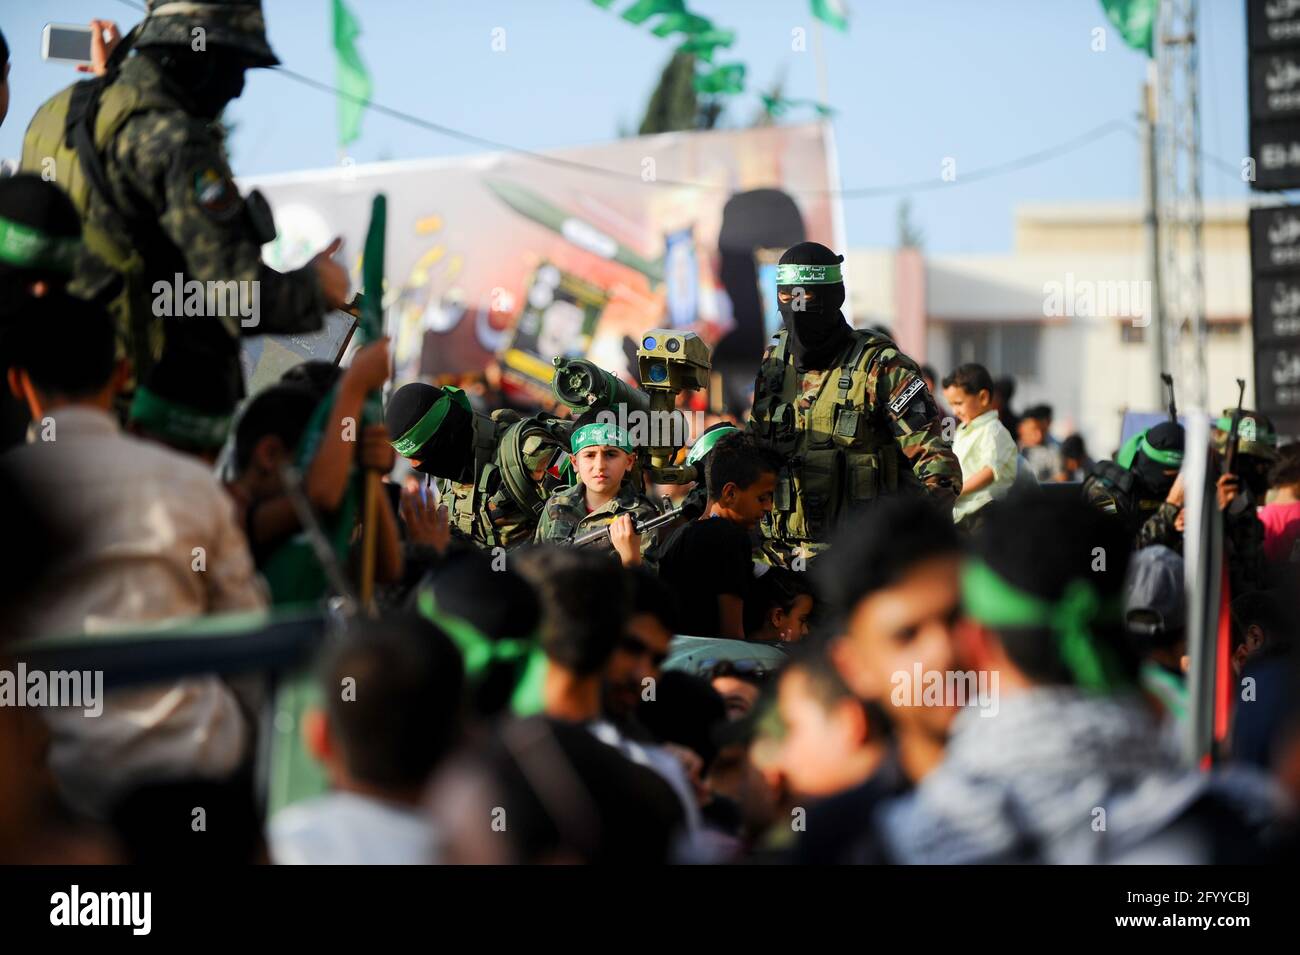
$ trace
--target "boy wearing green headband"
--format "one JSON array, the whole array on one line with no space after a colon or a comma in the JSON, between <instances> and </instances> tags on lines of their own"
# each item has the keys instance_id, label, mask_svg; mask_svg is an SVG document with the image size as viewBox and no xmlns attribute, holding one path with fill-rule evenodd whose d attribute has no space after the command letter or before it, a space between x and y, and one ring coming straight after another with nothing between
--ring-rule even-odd
<instances>
[{"instance_id":1,"label":"boy wearing green headband","mask_svg":"<svg viewBox=\"0 0 1300 955\"><path fill-rule=\"evenodd\" d=\"M585 414L575 422L571 440L571 463L580 481L573 486L558 488L546 503L534 538L536 542L567 542L584 533L608 525L611 543L624 567L649 563L647 556L657 542L657 533L637 534L635 524L657 516L658 511L635 484L631 474L636 457L628 435L614 424Z\"/></svg>"}]
</instances>

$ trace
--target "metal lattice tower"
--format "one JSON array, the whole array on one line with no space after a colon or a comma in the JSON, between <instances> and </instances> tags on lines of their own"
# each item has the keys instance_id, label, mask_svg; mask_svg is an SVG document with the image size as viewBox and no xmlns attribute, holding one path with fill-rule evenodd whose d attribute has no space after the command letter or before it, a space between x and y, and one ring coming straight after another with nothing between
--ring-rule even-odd
<instances>
[{"instance_id":1,"label":"metal lattice tower","mask_svg":"<svg viewBox=\"0 0 1300 955\"><path fill-rule=\"evenodd\" d=\"M1164 352L1170 369L1186 386L1189 407L1205 409L1207 397L1207 337L1203 269L1202 227L1203 213L1200 180L1200 134L1197 75L1197 0L1161 0L1155 40L1158 79L1157 180L1161 269L1161 293L1165 331Z\"/></svg>"}]
</instances>

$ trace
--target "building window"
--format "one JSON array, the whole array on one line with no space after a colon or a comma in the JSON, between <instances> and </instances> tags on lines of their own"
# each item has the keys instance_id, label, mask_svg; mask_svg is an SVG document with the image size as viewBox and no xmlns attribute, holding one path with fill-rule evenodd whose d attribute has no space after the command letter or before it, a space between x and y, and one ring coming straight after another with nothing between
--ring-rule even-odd
<instances>
[{"instance_id":1,"label":"building window","mask_svg":"<svg viewBox=\"0 0 1300 955\"><path fill-rule=\"evenodd\" d=\"M951 325L951 341L954 364L974 363L983 364L993 376L1010 375L1018 379L1034 379L1038 378L1041 328L1038 324L1018 323L972 323L962 322Z\"/></svg>"}]
</instances>

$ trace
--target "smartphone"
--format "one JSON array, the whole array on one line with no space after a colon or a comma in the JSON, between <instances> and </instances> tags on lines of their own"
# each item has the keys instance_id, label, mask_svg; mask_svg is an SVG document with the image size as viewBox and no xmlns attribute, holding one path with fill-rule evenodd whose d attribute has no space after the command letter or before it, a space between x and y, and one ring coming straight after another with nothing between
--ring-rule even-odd
<instances>
[{"instance_id":1,"label":"smartphone","mask_svg":"<svg viewBox=\"0 0 1300 955\"><path fill-rule=\"evenodd\" d=\"M92 28L87 26L53 24L45 24L43 33L42 52L43 59L79 63L91 63L91 50Z\"/></svg>"}]
</instances>

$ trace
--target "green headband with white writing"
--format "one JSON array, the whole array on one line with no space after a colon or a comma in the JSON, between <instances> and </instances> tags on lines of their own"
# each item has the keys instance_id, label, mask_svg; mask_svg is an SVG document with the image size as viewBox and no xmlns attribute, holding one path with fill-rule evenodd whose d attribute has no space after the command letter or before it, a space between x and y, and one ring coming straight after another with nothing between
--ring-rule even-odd
<instances>
[{"instance_id":1,"label":"green headband with white writing","mask_svg":"<svg viewBox=\"0 0 1300 955\"><path fill-rule=\"evenodd\" d=\"M1099 642L1093 631L1094 625L1118 624L1122 618L1122 603L1119 597L1101 598L1092 583L1083 579L1072 580L1059 600L1052 602L1017 589L984 563L970 559L964 564L961 574L961 592L966 613L973 620L991 628L1047 628L1053 632L1057 640L1059 655L1077 685L1085 689L1106 692L1128 683L1113 649Z\"/></svg>"},{"instance_id":2,"label":"green headband with white writing","mask_svg":"<svg viewBox=\"0 0 1300 955\"><path fill-rule=\"evenodd\" d=\"M571 451L575 454L587 447L598 446L613 446L630 453L634 448L626 432L615 424L602 422L591 422L575 430L571 438Z\"/></svg>"},{"instance_id":3,"label":"green headband with white writing","mask_svg":"<svg viewBox=\"0 0 1300 955\"><path fill-rule=\"evenodd\" d=\"M524 638L491 639L466 619L440 609L431 589L425 588L418 594L417 607L422 615L446 632L461 653L467 679L474 684L480 683L489 668L495 664L514 664L525 661L524 670L511 696L510 705L512 712L519 716L534 715L542 710L542 691L546 659L537 633Z\"/></svg>"},{"instance_id":4,"label":"green headband with white writing","mask_svg":"<svg viewBox=\"0 0 1300 955\"><path fill-rule=\"evenodd\" d=\"M691 448L685 460L686 466L693 466L713 449L716 444L725 437L731 434L737 433L739 429L733 426L715 428L700 437Z\"/></svg>"},{"instance_id":5,"label":"green headband with white writing","mask_svg":"<svg viewBox=\"0 0 1300 955\"><path fill-rule=\"evenodd\" d=\"M824 265L781 264L777 266L776 285L801 285L834 284L842 282L842 270L840 264Z\"/></svg>"},{"instance_id":6,"label":"green headband with white writing","mask_svg":"<svg viewBox=\"0 0 1300 955\"><path fill-rule=\"evenodd\" d=\"M128 420L142 430L178 447L206 450L220 447L228 436L231 424L231 415L206 413L158 395L141 385L136 389L128 414Z\"/></svg>"},{"instance_id":7,"label":"green headband with white writing","mask_svg":"<svg viewBox=\"0 0 1300 955\"><path fill-rule=\"evenodd\" d=\"M417 453L438 430L454 402L467 412L471 411L469 400L460 388L448 385L443 387L443 393L410 429L398 438L391 440L392 447L403 457L410 457Z\"/></svg>"},{"instance_id":8,"label":"green headband with white writing","mask_svg":"<svg viewBox=\"0 0 1300 955\"><path fill-rule=\"evenodd\" d=\"M67 274L73 271L81 243L78 238L52 236L38 229L0 216L0 262L22 269L42 269Z\"/></svg>"},{"instance_id":9,"label":"green headband with white writing","mask_svg":"<svg viewBox=\"0 0 1300 955\"><path fill-rule=\"evenodd\" d=\"M1181 467L1184 457L1184 452L1180 450L1162 450L1152 446L1144 432L1139 443L1139 449L1150 460L1167 467Z\"/></svg>"}]
</instances>

